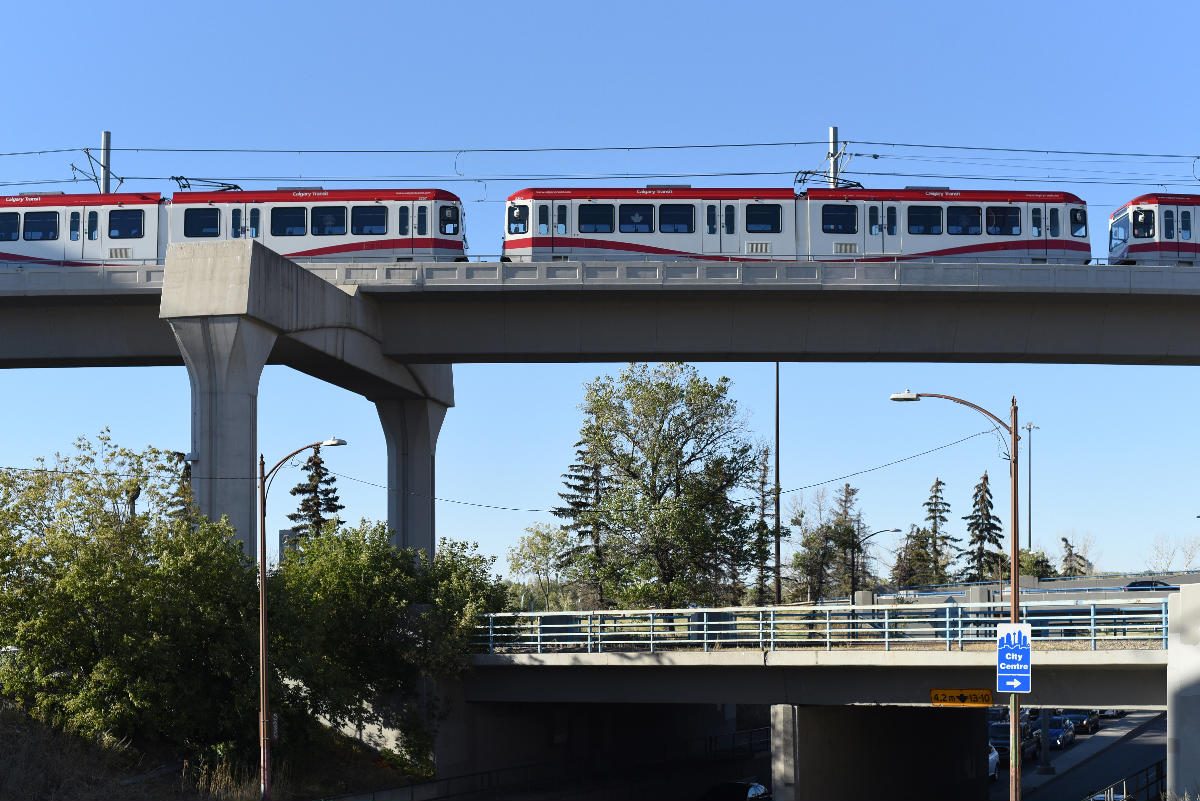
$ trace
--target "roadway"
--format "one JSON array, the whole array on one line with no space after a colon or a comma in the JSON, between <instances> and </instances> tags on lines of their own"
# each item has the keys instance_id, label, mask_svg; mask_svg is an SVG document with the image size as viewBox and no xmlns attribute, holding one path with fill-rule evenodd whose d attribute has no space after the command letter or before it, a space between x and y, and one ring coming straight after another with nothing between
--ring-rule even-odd
<instances>
[{"instance_id":1,"label":"roadway","mask_svg":"<svg viewBox=\"0 0 1200 801\"><path fill-rule=\"evenodd\" d=\"M1049 752L1056 774L1038 774L1035 761L1023 762L1022 783L1023 798L1027 801L1079 801L1088 794L1131 775L1166 757L1166 714L1161 712L1134 712L1122 718L1105 718L1099 731L1091 735L1081 735L1075 743L1060 751ZM1005 801L1009 798L1007 765L1002 762L999 780L990 786L989 801Z\"/></svg>"}]
</instances>

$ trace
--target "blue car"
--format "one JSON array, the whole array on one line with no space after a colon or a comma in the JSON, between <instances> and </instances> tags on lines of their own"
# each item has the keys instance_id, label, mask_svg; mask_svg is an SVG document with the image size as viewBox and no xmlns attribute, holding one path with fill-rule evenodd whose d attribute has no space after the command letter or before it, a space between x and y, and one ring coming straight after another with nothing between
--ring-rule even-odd
<instances>
[{"instance_id":1,"label":"blue car","mask_svg":"<svg viewBox=\"0 0 1200 801\"><path fill-rule=\"evenodd\" d=\"M1058 749L1064 748L1075 740L1075 729L1073 723L1068 719L1062 716L1054 716L1050 718L1048 730L1044 734L1048 739L1051 748Z\"/></svg>"}]
</instances>

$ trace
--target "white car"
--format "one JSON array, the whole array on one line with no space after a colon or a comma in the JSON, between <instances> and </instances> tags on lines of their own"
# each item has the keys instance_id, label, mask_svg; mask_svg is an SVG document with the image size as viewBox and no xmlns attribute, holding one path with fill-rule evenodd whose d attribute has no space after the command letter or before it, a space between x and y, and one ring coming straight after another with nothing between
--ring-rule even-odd
<instances>
[{"instance_id":1,"label":"white car","mask_svg":"<svg viewBox=\"0 0 1200 801\"><path fill-rule=\"evenodd\" d=\"M988 748L988 776L991 781L998 781L998 776L999 754L993 745L989 743Z\"/></svg>"}]
</instances>

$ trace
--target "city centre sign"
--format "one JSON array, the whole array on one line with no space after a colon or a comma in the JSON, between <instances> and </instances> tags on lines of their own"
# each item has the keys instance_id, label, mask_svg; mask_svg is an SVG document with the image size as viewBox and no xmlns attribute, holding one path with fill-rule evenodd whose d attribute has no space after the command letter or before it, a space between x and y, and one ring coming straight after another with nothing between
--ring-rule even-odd
<instances>
[{"instance_id":1,"label":"city centre sign","mask_svg":"<svg viewBox=\"0 0 1200 801\"><path fill-rule=\"evenodd\" d=\"M996 688L998 692L1019 693L1031 693L1031 624L1022 624L1002 623L997 626L997 677Z\"/></svg>"}]
</instances>

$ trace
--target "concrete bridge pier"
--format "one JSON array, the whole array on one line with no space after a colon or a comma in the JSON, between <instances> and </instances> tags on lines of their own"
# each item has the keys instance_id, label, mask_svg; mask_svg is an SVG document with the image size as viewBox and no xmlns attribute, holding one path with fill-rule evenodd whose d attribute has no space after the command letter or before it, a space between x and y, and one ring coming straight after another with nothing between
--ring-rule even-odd
<instances>
[{"instance_id":1,"label":"concrete bridge pier","mask_svg":"<svg viewBox=\"0 0 1200 801\"><path fill-rule=\"evenodd\" d=\"M258 502L256 485L257 401L259 378L276 340L276 332L250 319L234 315L169 319L188 370L191 387L191 426L193 454L192 483L198 507L212 517L216 513L226 515L242 541L244 552L252 556Z\"/></svg>"},{"instance_id":2,"label":"concrete bridge pier","mask_svg":"<svg viewBox=\"0 0 1200 801\"><path fill-rule=\"evenodd\" d=\"M987 742L986 710L888 706L800 706L776 704L771 707L772 782L775 801L799 801L816 798L838 801L874 801L878 799L928 799L932 798L987 799L988 782L986 762Z\"/></svg>"},{"instance_id":3,"label":"concrete bridge pier","mask_svg":"<svg viewBox=\"0 0 1200 801\"><path fill-rule=\"evenodd\" d=\"M1167 699L1167 793L1169 798L1196 798L1200 793L1200 715L1200 584L1182 584L1179 592L1171 595L1168 602Z\"/></svg>"},{"instance_id":4,"label":"concrete bridge pier","mask_svg":"<svg viewBox=\"0 0 1200 801\"><path fill-rule=\"evenodd\" d=\"M433 399L380 399L375 403L386 439L388 468L388 523L393 532L393 544L398 547L415 547L430 555L434 554L435 464L436 441L448 407Z\"/></svg>"}]
</instances>

